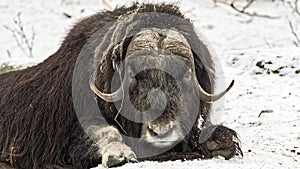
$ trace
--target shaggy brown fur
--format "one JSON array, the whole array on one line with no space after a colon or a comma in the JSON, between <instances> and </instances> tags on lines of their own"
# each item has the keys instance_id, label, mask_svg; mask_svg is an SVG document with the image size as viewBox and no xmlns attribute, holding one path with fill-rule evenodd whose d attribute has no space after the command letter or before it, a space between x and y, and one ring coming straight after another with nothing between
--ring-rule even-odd
<instances>
[{"instance_id":1,"label":"shaggy brown fur","mask_svg":"<svg viewBox=\"0 0 300 169\"><path fill-rule=\"evenodd\" d=\"M101 161L101 157L97 152L98 148L92 140L84 131L75 112L74 107L79 108L86 103L74 103L72 99L72 80L73 72L77 58L84 45L91 36L94 33L108 22L116 20L121 15L125 14L138 8L139 5L135 4L130 7L124 7L118 8L113 11L108 11L99 13L85 19L76 24L64 40L58 51L43 62L35 66L26 69L11 72L0 75L0 167L25 168L32 168L36 169L45 168L66 168L87 169L98 165ZM186 25L177 24L177 29L188 33L186 37L196 53L194 53L197 77L202 87L208 92L212 92L213 86L212 82L213 76L213 72L208 72L204 65L213 70L213 64L209 57L200 57L208 53L206 48L196 37L192 24ZM200 131L196 123L190 133L182 143L180 143L168 152L183 152L187 154L198 154L190 158L208 158L212 157L211 151L207 150L205 144L198 144L198 138ZM82 111L90 113L81 122L88 124L99 124L102 120L107 120L118 127L112 119L115 117L116 109L111 109L112 104L103 101L99 99L99 107L104 114L105 119L100 119L94 111L95 107L90 107ZM179 17L184 18L176 6L163 4L157 5L147 4L138 10L138 13L149 12L158 12L171 14ZM111 56L108 55L102 63L106 65L105 73L98 72L97 86L105 91L109 91L109 88L105 88L107 81L102 79L110 79L113 73L111 65ZM127 135L138 137L140 127L136 124L120 117L119 120L126 131L131 131ZM89 70L88 66L80 68L82 71L81 84L88 86L88 79L87 75ZM209 103L201 103L200 114L208 121ZM228 138L231 139L237 135L233 130L225 130L230 132ZM170 155L166 154L164 160L171 159ZM78 93L78 95L90 95L93 93ZM93 57L92 53L88 53L86 57ZM125 40L124 46L128 45ZM237 153L239 149L237 144ZM213 136L217 137L218 133ZM121 32L125 30L118 30Z\"/></svg>"}]
</instances>

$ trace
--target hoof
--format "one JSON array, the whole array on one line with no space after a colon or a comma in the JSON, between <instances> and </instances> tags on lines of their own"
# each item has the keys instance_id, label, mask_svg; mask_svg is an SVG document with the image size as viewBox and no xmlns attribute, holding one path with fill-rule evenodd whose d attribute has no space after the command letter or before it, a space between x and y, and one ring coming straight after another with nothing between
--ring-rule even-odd
<instances>
[{"instance_id":1,"label":"hoof","mask_svg":"<svg viewBox=\"0 0 300 169\"><path fill-rule=\"evenodd\" d=\"M119 142L112 142L107 145L108 146L103 147L102 152L101 150L102 158L102 165L105 167L114 167L123 165L126 163L133 163L138 162L135 154L128 146L123 143Z\"/></svg>"}]
</instances>

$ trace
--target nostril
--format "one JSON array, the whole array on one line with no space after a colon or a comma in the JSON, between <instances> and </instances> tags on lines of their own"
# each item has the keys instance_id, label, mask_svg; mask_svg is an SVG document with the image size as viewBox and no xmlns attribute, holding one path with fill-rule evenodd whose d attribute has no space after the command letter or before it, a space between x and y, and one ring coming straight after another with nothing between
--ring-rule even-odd
<instances>
[{"instance_id":1,"label":"nostril","mask_svg":"<svg viewBox=\"0 0 300 169\"><path fill-rule=\"evenodd\" d=\"M154 129L154 125L150 124L148 124L148 129L153 130Z\"/></svg>"},{"instance_id":2,"label":"nostril","mask_svg":"<svg viewBox=\"0 0 300 169\"><path fill-rule=\"evenodd\" d=\"M148 127L149 134L152 136L157 136L160 135L153 130Z\"/></svg>"}]
</instances>

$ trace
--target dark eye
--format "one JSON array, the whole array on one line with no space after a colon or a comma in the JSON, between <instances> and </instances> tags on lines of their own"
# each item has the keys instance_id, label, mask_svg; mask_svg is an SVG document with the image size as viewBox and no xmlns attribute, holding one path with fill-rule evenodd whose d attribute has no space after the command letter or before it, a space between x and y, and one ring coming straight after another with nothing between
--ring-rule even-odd
<instances>
[{"instance_id":1,"label":"dark eye","mask_svg":"<svg viewBox=\"0 0 300 169\"><path fill-rule=\"evenodd\" d=\"M130 68L129 66L128 71L129 78L135 78L135 75L131 67Z\"/></svg>"},{"instance_id":2,"label":"dark eye","mask_svg":"<svg viewBox=\"0 0 300 169\"><path fill-rule=\"evenodd\" d=\"M191 69L190 69L184 74L183 79L183 80L188 81L192 79L192 74L193 76L192 72L193 73Z\"/></svg>"},{"instance_id":3,"label":"dark eye","mask_svg":"<svg viewBox=\"0 0 300 169\"><path fill-rule=\"evenodd\" d=\"M131 68L129 66L128 71L129 81L131 84L135 84L136 82L136 78L135 74Z\"/></svg>"}]
</instances>

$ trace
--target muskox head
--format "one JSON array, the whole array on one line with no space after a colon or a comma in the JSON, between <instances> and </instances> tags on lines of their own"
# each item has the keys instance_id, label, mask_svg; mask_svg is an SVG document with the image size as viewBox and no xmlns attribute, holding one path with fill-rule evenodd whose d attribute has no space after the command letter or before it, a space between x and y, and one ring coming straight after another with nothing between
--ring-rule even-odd
<instances>
[{"instance_id":1,"label":"muskox head","mask_svg":"<svg viewBox=\"0 0 300 169\"><path fill-rule=\"evenodd\" d=\"M168 29L145 29L135 34L128 43L126 52L125 61L121 64L113 62L112 65L122 78L122 83L114 93L105 93L100 91L92 81L89 85L94 93L107 102L114 102L121 101L120 113L127 118L138 123L142 123L140 138L151 145L157 147L167 147L182 140L187 134L197 119L199 110L199 105L200 101L207 102L213 102L220 98L232 87L233 83L224 91L219 94L214 95L206 92L201 86L197 79L194 60L193 52L186 38L179 31Z\"/></svg>"}]
</instances>

